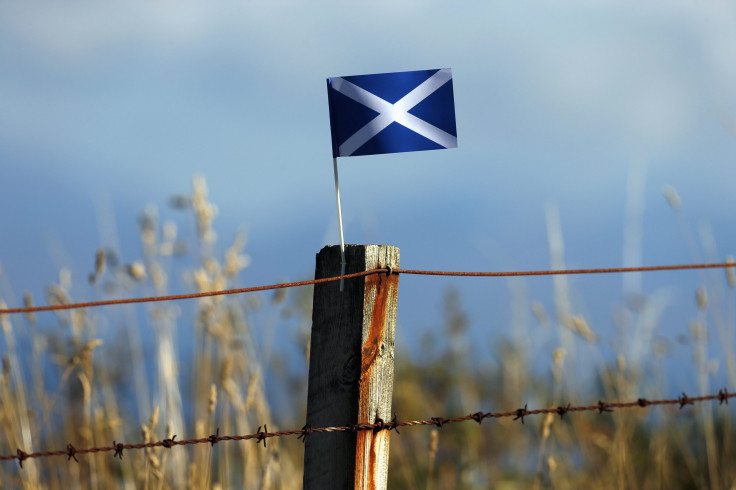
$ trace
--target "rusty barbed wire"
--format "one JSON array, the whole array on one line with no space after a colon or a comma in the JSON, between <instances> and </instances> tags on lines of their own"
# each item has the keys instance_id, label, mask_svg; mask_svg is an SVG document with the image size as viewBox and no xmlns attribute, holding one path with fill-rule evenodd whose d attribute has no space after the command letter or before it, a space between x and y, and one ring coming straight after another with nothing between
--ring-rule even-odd
<instances>
[{"instance_id":1,"label":"rusty barbed wire","mask_svg":"<svg viewBox=\"0 0 736 490\"><path fill-rule=\"evenodd\" d=\"M319 284L382 273L395 274L476 277L504 277L591 274L641 272L720 268L736 269L736 263L730 262L718 263L652 266L609 268L521 271L493 272L468 272L421 270L394 268L380 268L332 277L252 287L174 295L144 297L61 304L42 306L32 306L0 309L0 314L26 314L39 312L64 310L102 306L189 299L214 296L238 294Z\"/></svg>"},{"instance_id":2,"label":"rusty barbed wire","mask_svg":"<svg viewBox=\"0 0 736 490\"><path fill-rule=\"evenodd\" d=\"M680 408L700 402L718 400L720 405L728 403L729 398L736 397L736 393L729 393L727 388L722 388L717 394L692 397L687 396L684 392L678 398L651 400L642 398L629 402L614 402L610 403L600 400L595 404L576 406L570 405L528 410L526 403L523 408L504 412L478 412L454 418L435 417L425 420L399 421L395 415L391 421L376 419L374 423L362 423L343 426L314 428L307 424L300 429L272 432L268 432L267 424L254 433L245 435L220 435L220 428L214 434L201 438L185 440L176 440L177 435L160 441L136 444L125 444L114 440L111 446L104 446L78 449L69 443L65 449L48 451L26 452L18 448L15 454L0 455L0 461L10 461L17 460L22 469L24 460L56 456L66 456L68 461L79 462L77 456L91 453L111 452L113 457L123 459L124 450L145 449L159 447L168 449L179 446L208 443L212 446L223 441L237 441L254 440L258 444L262 443L266 448L266 441L270 438L296 435L304 443L309 436L319 433L395 430L399 434L399 427L434 426L441 428L446 425L473 420L480 425L484 419L512 417L523 424L525 417L543 414L557 414L561 418L570 413L591 411L600 414L616 412L614 409L639 408L662 405L676 405Z\"/></svg>"}]
</instances>

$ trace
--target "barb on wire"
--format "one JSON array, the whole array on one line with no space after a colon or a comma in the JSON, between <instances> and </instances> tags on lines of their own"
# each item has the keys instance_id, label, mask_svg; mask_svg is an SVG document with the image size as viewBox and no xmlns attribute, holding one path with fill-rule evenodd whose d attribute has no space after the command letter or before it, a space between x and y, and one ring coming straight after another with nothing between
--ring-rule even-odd
<instances>
[{"instance_id":1,"label":"barb on wire","mask_svg":"<svg viewBox=\"0 0 736 490\"><path fill-rule=\"evenodd\" d=\"M158 296L97 301L39 306L32 306L0 309L0 314L24 314L48 311L54 311L112 305L191 299L214 296L229 295L320 284L371 275L380 273L444 276L485 277L542 276L551 275L590 274L680 270L691 269L722 268L736 268L733 262L719 263L693 264L637 267L584 269L521 271L497 272L469 272L443 271L382 268L325 278L244 288L222 290L176 295Z\"/></svg>"},{"instance_id":2,"label":"barb on wire","mask_svg":"<svg viewBox=\"0 0 736 490\"><path fill-rule=\"evenodd\" d=\"M179 444L174 439L178 436L174 435L173 437L165 439L161 441L161 445L166 448L170 449L173 446Z\"/></svg>"},{"instance_id":3,"label":"barb on wire","mask_svg":"<svg viewBox=\"0 0 736 490\"><path fill-rule=\"evenodd\" d=\"M76 457L76 449L70 442L67 447L67 454L68 458L67 461L69 461L73 458L75 462L79 462L77 458Z\"/></svg>"},{"instance_id":4,"label":"barb on wire","mask_svg":"<svg viewBox=\"0 0 736 490\"><path fill-rule=\"evenodd\" d=\"M730 395L729 394L727 388L723 388L725 389L719 390L718 396L719 404L723 404L724 402L728 405L728 399Z\"/></svg>"},{"instance_id":5,"label":"barb on wire","mask_svg":"<svg viewBox=\"0 0 736 490\"><path fill-rule=\"evenodd\" d=\"M115 441L113 441L113 448L114 452L113 457L118 457L121 461L123 457L123 450L125 449L125 445L122 443L118 443Z\"/></svg>"},{"instance_id":6,"label":"barb on wire","mask_svg":"<svg viewBox=\"0 0 736 490\"><path fill-rule=\"evenodd\" d=\"M613 409L609 407L611 406L603 401L599 400L598 403L598 408L599 414L601 414L605 412L613 412Z\"/></svg>"},{"instance_id":7,"label":"barb on wire","mask_svg":"<svg viewBox=\"0 0 736 490\"><path fill-rule=\"evenodd\" d=\"M521 423L524 424L524 417L529 414L528 413L527 408L527 403L526 405L525 403L524 408L520 408L516 410L516 415L513 420L515 421L517 420L521 420Z\"/></svg>"},{"instance_id":8,"label":"barb on wire","mask_svg":"<svg viewBox=\"0 0 736 490\"><path fill-rule=\"evenodd\" d=\"M394 413L394 417L390 423L390 427L388 427L389 430L393 430L398 434L400 434L399 429L398 431L399 423L396 413Z\"/></svg>"},{"instance_id":9,"label":"barb on wire","mask_svg":"<svg viewBox=\"0 0 736 490\"><path fill-rule=\"evenodd\" d=\"M689 398L684 392L680 397L673 399L649 400L641 398L631 402L620 402L608 403L601 401L594 405L582 406L562 406L532 410L528 410L527 406L509 412L478 412L455 418L433 417L427 420L399 421L395 414L392 421L386 422L379 418L373 423L350 424L345 426L314 428L309 424L305 424L301 429L275 432L268 432L267 426L259 427L255 433L245 435L219 436L219 427L216 433L205 438L175 441L176 436L159 441L137 444L125 444L114 441L112 446L77 449L70 442L65 450L43 451L27 453L19 448L15 454L0 455L0 461L8 461L17 460L21 468L28 459L56 456L67 456L67 461L78 461L76 455L101 452L113 452L113 456L122 460L124 449L142 449L160 447L170 449L174 446L180 446L209 443L213 446L220 441L234 441L255 440L257 444L263 443L264 447L268 438L296 435L303 443L308 437L317 433L325 433L394 430L398 433L398 427L427 426L443 427L444 425L468 421L476 421L479 425L484 418L504 418L509 417L524 422L524 417L543 414L557 414L561 417L569 413L592 411L601 414L612 412L614 408L622 409L637 407L648 407L658 405L679 405L681 409L686 405L718 399L720 405L727 403L729 398L736 397L736 393L730 393L724 388L716 394Z\"/></svg>"},{"instance_id":10,"label":"barb on wire","mask_svg":"<svg viewBox=\"0 0 736 490\"><path fill-rule=\"evenodd\" d=\"M557 407L556 412L560 417L560 419L563 419L566 414L570 411L571 407L570 402L566 407L560 406Z\"/></svg>"},{"instance_id":11,"label":"barb on wire","mask_svg":"<svg viewBox=\"0 0 736 490\"><path fill-rule=\"evenodd\" d=\"M296 438L299 439L303 442L301 443L306 443L306 441L307 437L311 435L313 431L311 425L312 424L306 424L302 427L301 432L301 434Z\"/></svg>"},{"instance_id":12,"label":"barb on wire","mask_svg":"<svg viewBox=\"0 0 736 490\"><path fill-rule=\"evenodd\" d=\"M681 397L677 398L680 405L680 409L681 409L686 405L693 404L692 399L691 399L683 392Z\"/></svg>"},{"instance_id":13,"label":"barb on wire","mask_svg":"<svg viewBox=\"0 0 736 490\"><path fill-rule=\"evenodd\" d=\"M215 434L211 435L207 438L210 443L212 447L213 446L221 440L220 435L220 428L218 427Z\"/></svg>"},{"instance_id":14,"label":"barb on wire","mask_svg":"<svg viewBox=\"0 0 736 490\"><path fill-rule=\"evenodd\" d=\"M268 434L268 430L267 425L264 425L264 431L261 431L261 427L260 425L256 433L257 437L256 442L258 444L262 442L263 442L264 449L267 445L266 444L266 435Z\"/></svg>"}]
</instances>

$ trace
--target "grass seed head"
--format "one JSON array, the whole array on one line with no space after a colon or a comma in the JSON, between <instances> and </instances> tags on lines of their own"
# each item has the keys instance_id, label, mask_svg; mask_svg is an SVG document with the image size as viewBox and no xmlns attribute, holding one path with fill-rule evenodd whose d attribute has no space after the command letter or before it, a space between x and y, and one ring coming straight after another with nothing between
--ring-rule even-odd
<instances>
[{"instance_id":1,"label":"grass seed head","mask_svg":"<svg viewBox=\"0 0 736 490\"><path fill-rule=\"evenodd\" d=\"M731 267L727 267L726 270L727 283L730 288L734 288L736 284L736 271ZM733 255L728 255L725 260L726 263L735 263Z\"/></svg>"},{"instance_id":2,"label":"grass seed head","mask_svg":"<svg viewBox=\"0 0 736 490\"><path fill-rule=\"evenodd\" d=\"M696 291L696 303L699 310L704 311L707 309L708 304L707 293L705 287L700 286Z\"/></svg>"},{"instance_id":3,"label":"grass seed head","mask_svg":"<svg viewBox=\"0 0 736 490\"><path fill-rule=\"evenodd\" d=\"M549 318L543 306L540 302L534 302L532 306L532 311L539 325L545 327L549 325Z\"/></svg>"},{"instance_id":4,"label":"grass seed head","mask_svg":"<svg viewBox=\"0 0 736 490\"><path fill-rule=\"evenodd\" d=\"M208 411L210 414L214 413L216 408L217 402L217 390L216 383L215 385L214 383L210 385L210 393L208 401L209 401Z\"/></svg>"},{"instance_id":5,"label":"grass seed head","mask_svg":"<svg viewBox=\"0 0 736 490\"><path fill-rule=\"evenodd\" d=\"M23 292L23 304L25 308L32 308L34 305L32 297L30 292ZM34 312L30 312L25 314L27 321L32 325L36 324L37 318Z\"/></svg>"},{"instance_id":6,"label":"grass seed head","mask_svg":"<svg viewBox=\"0 0 736 490\"><path fill-rule=\"evenodd\" d=\"M143 281L146 277L146 268L142 261L136 261L131 264L127 266L127 272L129 276L133 279L138 282Z\"/></svg>"},{"instance_id":7,"label":"grass seed head","mask_svg":"<svg viewBox=\"0 0 736 490\"><path fill-rule=\"evenodd\" d=\"M670 207L675 211L679 211L681 208L681 201L679 196L675 189L670 186L664 186L662 192Z\"/></svg>"},{"instance_id":8,"label":"grass seed head","mask_svg":"<svg viewBox=\"0 0 736 490\"><path fill-rule=\"evenodd\" d=\"M95 259L95 275L97 279L102 276L104 272L105 268L105 253L104 249L100 248L96 250Z\"/></svg>"}]
</instances>

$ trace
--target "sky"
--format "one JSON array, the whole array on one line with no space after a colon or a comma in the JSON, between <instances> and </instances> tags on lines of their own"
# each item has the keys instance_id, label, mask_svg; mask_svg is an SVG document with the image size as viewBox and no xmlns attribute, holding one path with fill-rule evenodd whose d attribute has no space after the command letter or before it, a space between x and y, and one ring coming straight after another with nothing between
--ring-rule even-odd
<instances>
[{"instance_id":1,"label":"sky","mask_svg":"<svg viewBox=\"0 0 736 490\"><path fill-rule=\"evenodd\" d=\"M345 242L398 245L403 268L477 271L549 269L548 223L559 215L567 267L608 267L718 261L736 252L736 229L733 225L736 135L736 8L728 2L514 2L291 2L137 2L5 3L0 6L0 265L0 295L14 307L25 290L42 299L45 285L56 280L60 266L72 270L76 298L90 299L87 279L97 247L114 246L129 262L140 257L136 219L145 205L156 205L162 218L184 220L165 204L172 195L190 192L193 175L203 175L219 212L215 223L222 251L240 227L247 228L252 265L238 279L242 287L311 277L316 253L325 245L339 243L325 81L326 77L452 67L458 136L458 149L339 159ZM703 284L725 287L719 275L689 272L569 278L572 309L599 332L601 345L612 355L633 350L634 338L622 339L611 318L631 292L665 298L657 333L673 342L673 357L689 359L690 351L674 342L698 316L693 292ZM552 280L460 280L404 276L401 280L398 340L412 350L412 332L431 330L440 324L442 296L449 287L458 289L471 320L471 336L487 347L495 336L512 336L510 299L517 292L553 311ZM665 188L675 189L683 207L676 213L662 194Z\"/></svg>"}]
</instances>

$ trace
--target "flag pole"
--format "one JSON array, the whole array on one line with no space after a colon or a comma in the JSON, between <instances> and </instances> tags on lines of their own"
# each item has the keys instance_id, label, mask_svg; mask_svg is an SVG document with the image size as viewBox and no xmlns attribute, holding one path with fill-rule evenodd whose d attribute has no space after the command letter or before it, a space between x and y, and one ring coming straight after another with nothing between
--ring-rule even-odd
<instances>
[{"instance_id":1,"label":"flag pole","mask_svg":"<svg viewBox=\"0 0 736 490\"><path fill-rule=\"evenodd\" d=\"M342 218L338 175L337 158L333 156L333 163L335 187L337 206L340 239L341 261L341 275L345 275L346 266L345 249ZM344 280L340 280L339 289L342 293L344 284L343 285Z\"/></svg>"}]
</instances>

